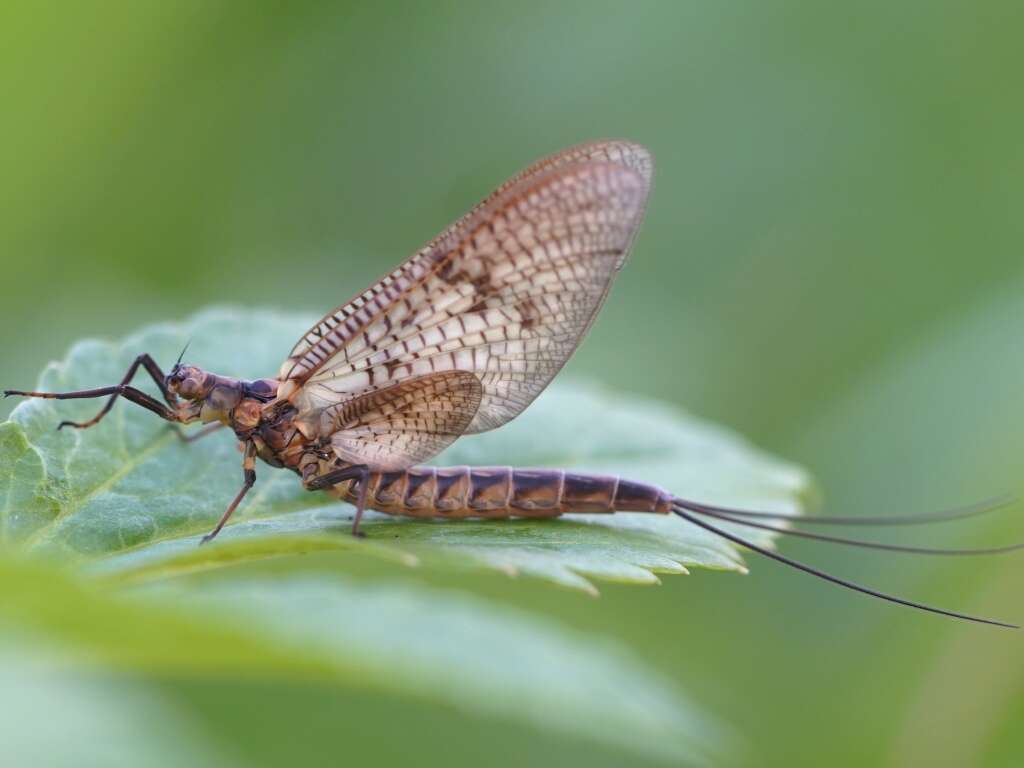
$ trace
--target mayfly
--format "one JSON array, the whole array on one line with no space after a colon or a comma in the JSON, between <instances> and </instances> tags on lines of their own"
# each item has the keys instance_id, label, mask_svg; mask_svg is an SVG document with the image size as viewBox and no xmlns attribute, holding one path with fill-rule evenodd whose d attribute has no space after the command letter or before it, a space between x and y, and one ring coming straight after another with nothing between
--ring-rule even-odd
<instances>
[{"instance_id":1,"label":"mayfly","mask_svg":"<svg viewBox=\"0 0 1024 768\"><path fill-rule=\"evenodd\" d=\"M423 518L549 518L568 513L642 512L672 514L745 548L835 584L891 602L962 619L1003 626L1012 625L913 602L847 581L752 543L733 531L739 525L849 545L928 554L976 554L1008 551L1021 545L985 550L941 550L891 545L788 529L783 524L911 524L974 514L999 506L999 502L928 516L876 518L795 517L700 504L628 479L545 469L420 466L461 436L495 429L519 415L558 373L587 332L630 251L645 211L653 174L652 157L644 147L624 140L582 144L541 160L512 178L391 273L317 322L294 346L275 378L246 381L210 373L178 359L167 376L147 353L138 357L118 385L66 393L7 391L3 394L60 399L109 397L94 419L60 424L82 429L99 423L120 396L175 424L201 423L232 428L243 450L243 485L205 541L215 538L256 481L256 460L297 473L306 489L327 491L355 505L352 533L358 536L364 509ZM157 382L163 402L129 385L141 367Z\"/></svg>"}]
</instances>

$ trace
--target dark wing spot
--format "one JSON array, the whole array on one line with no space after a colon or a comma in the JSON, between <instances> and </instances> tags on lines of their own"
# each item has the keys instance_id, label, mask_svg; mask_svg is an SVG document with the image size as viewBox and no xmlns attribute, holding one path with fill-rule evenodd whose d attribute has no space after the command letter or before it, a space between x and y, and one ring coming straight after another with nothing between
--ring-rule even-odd
<instances>
[{"instance_id":1,"label":"dark wing spot","mask_svg":"<svg viewBox=\"0 0 1024 768\"><path fill-rule=\"evenodd\" d=\"M467 280L471 283L478 292L485 295L491 293L494 289L491 282L490 275L485 271L483 271L474 278L469 278L467 275Z\"/></svg>"},{"instance_id":2,"label":"dark wing spot","mask_svg":"<svg viewBox=\"0 0 1024 768\"><path fill-rule=\"evenodd\" d=\"M456 281L452 277L455 267L455 258L448 258L443 263L437 274L440 279L450 284Z\"/></svg>"},{"instance_id":3,"label":"dark wing spot","mask_svg":"<svg viewBox=\"0 0 1024 768\"><path fill-rule=\"evenodd\" d=\"M529 330L535 326L539 320L540 314L536 305L531 297L516 303L515 308L519 315L520 319L520 323L523 330Z\"/></svg>"}]
</instances>

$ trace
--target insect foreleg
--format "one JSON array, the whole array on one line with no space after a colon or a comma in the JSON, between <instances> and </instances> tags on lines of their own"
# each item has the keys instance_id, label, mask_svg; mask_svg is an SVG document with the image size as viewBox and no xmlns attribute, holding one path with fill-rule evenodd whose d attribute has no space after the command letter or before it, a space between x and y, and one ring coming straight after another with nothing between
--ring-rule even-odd
<instances>
[{"instance_id":1,"label":"insect foreleg","mask_svg":"<svg viewBox=\"0 0 1024 768\"><path fill-rule=\"evenodd\" d=\"M108 400L96 416L85 422L63 421L58 425L58 429L69 426L81 429L95 425L109 412L118 398L122 396L155 413L166 420L174 422L179 420L175 412L154 398L128 385L140 367L144 367L157 384L167 404L173 407L177 405L177 401L173 394L168 391L164 374L152 358L147 354L141 354L134 360L119 385L88 390L84 390L62 393L49 393L30 391L4 390L4 396L13 396L35 397L49 399L83 399L109 396Z\"/></svg>"},{"instance_id":2,"label":"insect foreleg","mask_svg":"<svg viewBox=\"0 0 1024 768\"><path fill-rule=\"evenodd\" d=\"M165 405L143 392L127 385L121 384L109 387L64 393L50 393L9 390L4 391L5 396L16 396L35 397L49 399L79 399L101 397L110 395L111 399L96 417L86 422L63 421L58 425L58 429L69 426L81 429L94 425L109 411L117 397L121 396L155 413L162 418L168 421L175 422L179 421L177 414Z\"/></svg>"},{"instance_id":3,"label":"insect foreleg","mask_svg":"<svg viewBox=\"0 0 1024 768\"><path fill-rule=\"evenodd\" d=\"M245 444L243 464L244 483L212 531L201 539L200 545L204 544L215 538L230 518L242 500L255 483L256 478L255 467L256 448L254 443L250 441Z\"/></svg>"}]
</instances>

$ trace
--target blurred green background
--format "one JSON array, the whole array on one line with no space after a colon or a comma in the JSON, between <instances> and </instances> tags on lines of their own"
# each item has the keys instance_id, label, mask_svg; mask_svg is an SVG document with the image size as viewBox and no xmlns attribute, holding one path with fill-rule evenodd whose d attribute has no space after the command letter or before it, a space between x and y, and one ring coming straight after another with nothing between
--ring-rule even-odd
<instances>
[{"instance_id":1,"label":"blurred green background","mask_svg":"<svg viewBox=\"0 0 1024 768\"><path fill-rule=\"evenodd\" d=\"M645 143L655 154L658 174L648 218L633 257L568 374L667 399L727 425L816 473L828 509L838 513L924 510L1023 488L1024 451L1024 99L1024 13L1017 2L805 3L783 2L243 4L204 2L4 3L0 8L0 343L4 386L31 386L39 369L81 335L116 335L153 320L181 317L212 302L317 310L333 307L392 267L506 177L539 156L583 140L620 135ZM698 573L653 588L604 587L601 601L484 578L485 588L626 643L746 738L748 765L1024 765L1024 656L1020 635L899 611L754 559L749 578ZM226 750L255 765L361 759L410 760L398 744L407 737L422 765L558 760L566 764L623 764L607 753L448 711L362 697L358 711L380 716L362 740L335 737L353 705L348 695L326 687L167 679L160 686ZM1024 620L1024 565L1019 558L966 561L903 559L786 542L785 551L901 594L1009 619ZM928 544L1000 542L1021 536L1020 514L905 533Z\"/></svg>"}]
</instances>

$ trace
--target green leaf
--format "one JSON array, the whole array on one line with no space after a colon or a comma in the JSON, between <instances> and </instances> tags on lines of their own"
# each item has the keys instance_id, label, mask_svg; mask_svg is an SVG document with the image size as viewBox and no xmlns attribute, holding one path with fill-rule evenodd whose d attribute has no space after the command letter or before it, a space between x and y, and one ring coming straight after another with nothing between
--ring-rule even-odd
<instances>
[{"instance_id":1,"label":"green leaf","mask_svg":"<svg viewBox=\"0 0 1024 768\"><path fill-rule=\"evenodd\" d=\"M196 552L198 537L210 529L241 483L240 461L233 437L226 432L184 445L153 414L121 402L100 425L86 431L53 429L63 419L88 419L101 404L94 400L59 401L31 400L20 404L0 430L0 478L3 538L34 550L104 559L96 567L135 576L221 566L240 560L325 548L362 550L404 562L466 563L545 578L567 586L593 591L592 579L653 584L657 573L681 573L693 566L742 571L741 558L729 544L680 520L646 514L591 515L545 521L423 522L370 514L366 523L368 542L354 542L344 535L352 509L325 495L306 493L292 473L260 466L257 485L215 547ZM806 473L757 451L733 434L656 403L608 394L591 385L557 381L519 419L492 433L462 438L438 462L551 466L607 472L658 484L676 493L703 501L797 513L809 486ZM286 350L308 325L310 319L267 311L208 310L183 323L151 326L121 342L80 341L64 362L48 366L38 386L49 391L81 389L118 382L134 357L144 350L168 365L190 339L189 361L218 372L245 377L273 375ZM766 536L746 533L764 544Z\"/></svg>"},{"instance_id":2,"label":"green leaf","mask_svg":"<svg viewBox=\"0 0 1024 768\"><path fill-rule=\"evenodd\" d=\"M257 486L217 543L196 547L241 484L240 455L228 432L184 445L153 414L121 402L99 426L83 431L53 429L60 420L90 418L100 402L28 400L0 428L0 536L14 555L0 551L0 621L32 636L60 637L75 659L143 674L236 675L255 678L330 681L347 689L419 701L443 702L470 716L512 721L658 758L702 763L721 747L722 728L620 645L540 615L470 594L475 580L461 579L457 593L416 578L411 566L456 576L467 568L526 574L591 593L596 579L652 584L660 573L685 573L687 566L743 570L739 556L729 544L672 517L639 514L591 515L543 521L435 522L368 515L365 541L347 535L352 509L325 495L305 493L294 474L260 465ZM562 467L620 474L705 501L798 513L809 484L805 472L758 452L737 436L660 404L614 395L584 383L558 382L513 423L491 433L461 439L439 462ZM252 378L269 374L309 320L273 311L207 310L181 324L154 325L121 342L82 341L43 373L39 389L55 391L89 388L119 381L135 355L145 350L167 365L191 338L189 361L222 373ZM372 583L352 576L367 562L379 570Z\"/></svg>"},{"instance_id":3,"label":"green leaf","mask_svg":"<svg viewBox=\"0 0 1024 768\"><path fill-rule=\"evenodd\" d=\"M287 569L260 570L261 562L196 578L180 578L115 595L41 564L6 558L0 549L0 636L31 642L31 658L42 657L37 676L35 663L10 676L0 653L0 682L8 675L19 686L0 688L0 713L17 708L20 685L63 686L77 693L81 671L68 678L54 677L52 659L119 668L135 674L215 677L229 675L250 679L334 682L350 689L445 702L467 715L497 717L592 740L655 758L703 762L720 749L721 726L698 712L687 700L621 646L543 618L456 591L386 581L368 584L337 572L338 560L310 564L300 557ZM149 709L142 709L128 722L149 721ZM63 645L38 644L38 638L59 638ZM68 727L88 714L75 711ZM77 707L78 699L72 696L67 707ZM31 754L35 741L23 745Z\"/></svg>"},{"instance_id":4,"label":"green leaf","mask_svg":"<svg viewBox=\"0 0 1024 768\"><path fill-rule=\"evenodd\" d=\"M197 723L155 695L144 685L130 681L103 679L87 674L67 674L55 654L9 647L0 651L0 741L3 745L4 764L14 766L48 766L52 768L105 768L109 766L131 766L139 768L167 765L166 755L173 754L178 765L215 768L240 764L206 742Z\"/></svg>"}]
</instances>

